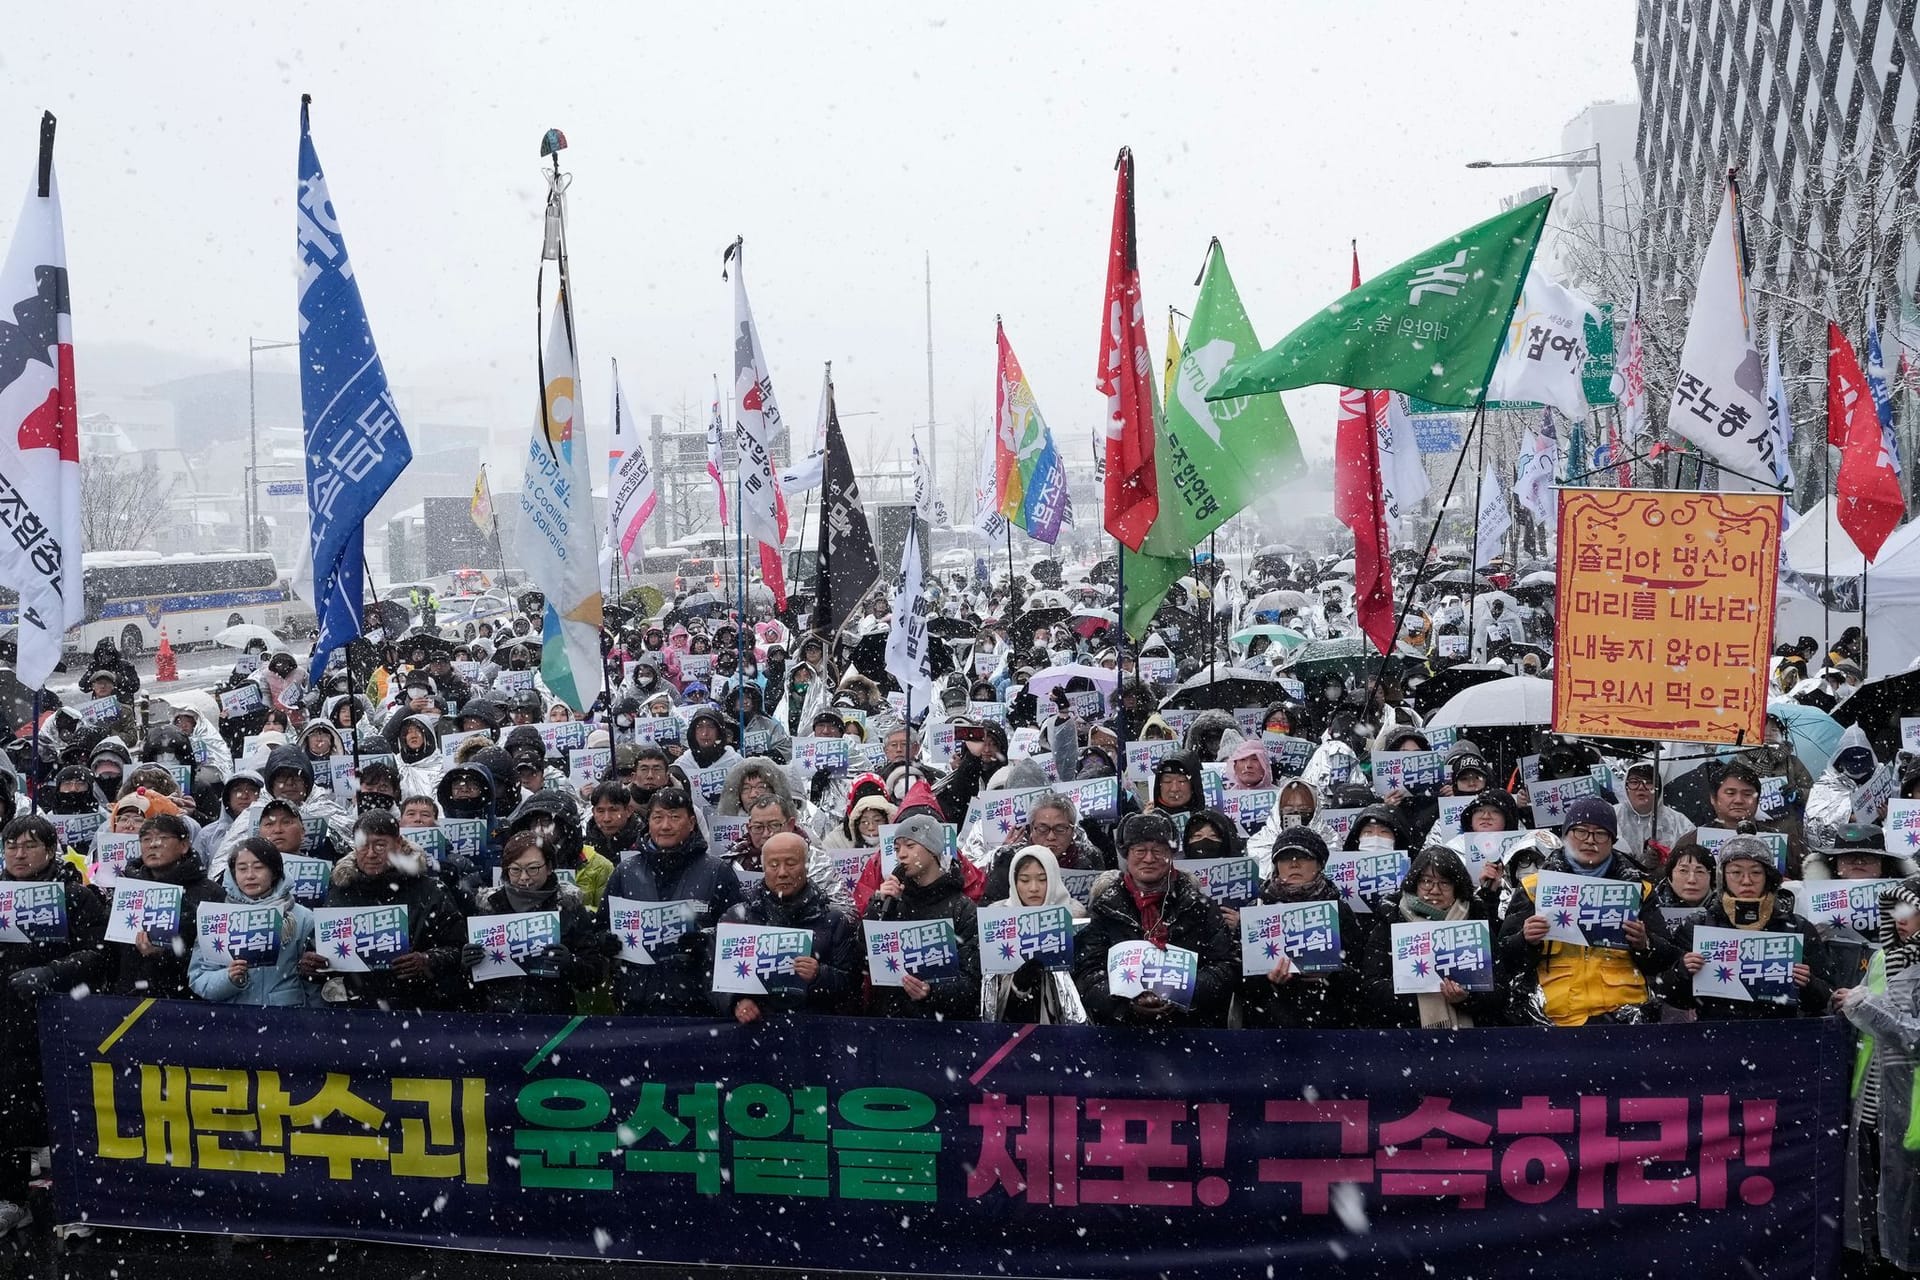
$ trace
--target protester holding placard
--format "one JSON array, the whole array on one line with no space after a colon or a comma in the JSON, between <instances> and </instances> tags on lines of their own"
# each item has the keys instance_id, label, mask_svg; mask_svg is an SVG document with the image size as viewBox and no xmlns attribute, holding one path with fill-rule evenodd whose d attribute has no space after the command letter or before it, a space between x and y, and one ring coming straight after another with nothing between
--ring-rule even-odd
<instances>
[{"instance_id":1,"label":"protester holding placard","mask_svg":"<svg viewBox=\"0 0 1920 1280\"><path fill-rule=\"evenodd\" d=\"M58 856L58 840L50 823L38 815L21 815L0 828L0 881L9 884L60 884L65 890L66 928L62 937L49 936L0 946L0 1039L7 1049L0 1056L0 1232L31 1220L27 1208L31 1149L47 1145L48 1137L36 1006L43 995L67 995L98 987L109 966L104 939L108 913L103 899L87 889L78 870Z\"/></svg>"},{"instance_id":2,"label":"protester holding placard","mask_svg":"<svg viewBox=\"0 0 1920 1280\"><path fill-rule=\"evenodd\" d=\"M1238 977L1238 947L1217 906L1210 902L1193 879L1173 867L1177 837L1172 821L1163 813L1150 812L1125 818L1115 834L1124 859L1119 871L1104 873L1096 880L1088 904L1089 924L1076 940L1075 978L1090 1017L1098 1024L1118 1026L1223 1026ZM1195 953L1199 961L1191 1007L1183 1009L1153 992L1129 998L1114 996L1109 989L1108 952L1119 943L1141 940L1159 948L1175 947Z\"/></svg>"},{"instance_id":3,"label":"protester holding placard","mask_svg":"<svg viewBox=\"0 0 1920 1280\"><path fill-rule=\"evenodd\" d=\"M1402 996L1395 991L1393 972L1393 924L1417 921L1458 921L1487 919L1485 908L1475 895L1473 882L1460 855L1441 845L1430 845L1415 857L1393 903L1380 903L1366 939L1362 971L1373 1026L1457 1029L1503 1023L1506 999L1501 991L1474 992L1450 978L1442 980L1439 991Z\"/></svg>"},{"instance_id":4,"label":"protester holding placard","mask_svg":"<svg viewBox=\"0 0 1920 1280\"><path fill-rule=\"evenodd\" d=\"M1330 855L1325 839L1307 827L1293 827L1277 832L1272 846L1272 871L1261 890L1259 904L1331 902L1338 930L1340 968L1329 972L1304 972L1283 953L1274 958L1273 966L1264 973L1243 975L1238 986L1243 1027L1253 1028L1338 1029L1364 1026L1358 962L1362 954L1365 935L1355 913L1343 901L1324 871Z\"/></svg>"},{"instance_id":5,"label":"protester holding placard","mask_svg":"<svg viewBox=\"0 0 1920 1280\"><path fill-rule=\"evenodd\" d=\"M482 1009L499 1014L574 1013L578 996L603 982L610 972L609 958L619 950L600 913L587 905L581 889L556 878L557 843L548 828L522 830L508 837L502 852L502 884L476 892L473 917L553 912L559 916L559 939L518 960L524 976L506 976L474 984ZM461 946L461 965L470 971L487 959L483 948L469 941Z\"/></svg>"},{"instance_id":6,"label":"protester holding placard","mask_svg":"<svg viewBox=\"0 0 1920 1280\"><path fill-rule=\"evenodd\" d=\"M1787 840L1788 856L1785 879L1800 879L1808 849L1799 832L1797 822L1762 819L1759 814L1759 804L1763 786L1762 778L1752 765L1741 759L1735 759L1720 767L1707 796L1713 822L1704 825L1738 831L1741 823L1752 823L1754 831L1784 834ZM1675 848L1698 841L1697 832L1690 832L1676 843Z\"/></svg>"},{"instance_id":7,"label":"protester holding placard","mask_svg":"<svg viewBox=\"0 0 1920 1280\"><path fill-rule=\"evenodd\" d=\"M225 886L225 902L230 905L273 908L281 912L282 926L278 947L271 965L256 965L240 957L222 961L194 946L189 962L187 979L194 994L207 1001L265 1007L307 1007L320 1004L318 984L299 973L299 958L311 946L314 924L311 910L293 900L281 852L265 839L254 837L243 842L230 858Z\"/></svg>"},{"instance_id":8,"label":"protester holding placard","mask_svg":"<svg viewBox=\"0 0 1920 1280\"><path fill-rule=\"evenodd\" d=\"M1011 972L984 974L982 984L981 1016L983 1020L1054 1025L1076 1025L1088 1022L1087 1013L1070 971L1051 967L1040 956L1032 956ZM1022 848L1013 859L1010 875L1011 891L993 905L1012 908L1063 907L1074 920L1086 919L1087 909L1068 893L1052 848L1036 843Z\"/></svg>"},{"instance_id":9,"label":"protester holding placard","mask_svg":"<svg viewBox=\"0 0 1920 1280\"><path fill-rule=\"evenodd\" d=\"M1782 878L1772 850L1762 841L1742 834L1724 842L1716 852L1722 892L1709 900L1702 919L1682 925L1673 942L1681 954L1670 981L1668 999L1678 1007L1695 1009L1700 1020L1770 1018L1820 1015L1827 1010L1833 989L1813 971L1821 943L1812 926L1794 911L1793 895L1781 892ZM1693 943L1700 929L1730 930L1799 937L1801 958L1787 970L1796 995L1788 1000L1730 998L1697 994L1690 983L1709 963Z\"/></svg>"},{"instance_id":10,"label":"protester holding placard","mask_svg":"<svg viewBox=\"0 0 1920 1280\"><path fill-rule=\"evenodd\" d=\"M1012 872L1014 860L1033 846L1043 846L1051 855L1056 874L1060 869L1083 870L1110 869L1114 863L1094 845L1080 825L1078 809L1071 797L1049 790L1027 801L1028 821L1012 830L1009 840L994 851L988 864L985 895L987 901L1000 901L1012 894Z\"/></svg>"},{"instance_id":11,"label":"protester holding placard","mask_svg":"<svg viewBox=\"0 0 1920 1280\"><path fill-rule=\"evenodd\" d=\"M555 873L565 873L579 893L583 907L589 913L600 912L614 868L614 861L585 845L579 809L569 797L544 789L527 798L508 818L502 836L503 841L521 833L532 833L550 848Z\"/></svg>"},{"instance_id":12,"label":"protester holding placard","mask_svg":"<svg viewBox=\"0 0 1920 1280\"><path fill-rule=\"evenodd\" d=\"M862 914L865 920L906 921L949 920L958 939L959 973L929 983L907 972L899 987L875 987L870 1012L881 1017L936 1017L946 1019L972 1019L978 1016L980 972L975 906L966 893L960 871L953 866L947 852L945 829L937 820L923 813L903 819L895 834L896 865L884 876Z\"/></svg>"},{"instance_id":13,"label":"protester holding placard","mask_svg":"<svg viewBox=\"0 0 1920 1280\"><path fill-rule=\"evenodd\" d=\"M1653 886L1636 865L1615 850L1616 825L1613 806L1596 795L1576 800L1567 813L1562 847L1547 859L1540 872L1523 876L1500 924L1497 945L1502 964L1514 983L1514 1021L1559 1026L1575 1026L1598 1022L1637 1023L1652 1020L1650 982L1671 967L1677 954L1652 895ZM1586 945L1548 938L1556 924L1536 906L1540 873L1550 873L1638 886L1638 898L1612 945Z\"/></svg>"},{"instance_id":14,"label":"protester holding placard","mask_svg":"<svg viewBox=\"0 0 1920 1280\"><path fill-rule=\"evenodd\" d=\"M859 991L863 963L858 929L850 913L833 903L808 874L809 847L803 836L789 830L771 834L759 851L762 882L746 889L742 900L726 911L722 922L774 928L809 929L813 935L812 953L793 959L794 974L803 985L797 990L770 987L767 994L714 993L717 1007L740 1023L752 1023L764 1016L807 1013L829 1014L850 1012Z\"/></svg>"},{"instance_id":15,"label":"protester holding placard","mask_svg":"<svg viewBox=\"0 0 1920 1280\"><path fill-rule=\"evenodd\" d=\"M717 772L722 785L728 773L742 758L727 742L727 725L718 711L709 706L704 706L693 713L687 727L687 750L672 764L672 769L679 774L689 795L703 797L702 780ZM720 786L714 786L712 793L715 798L719 796Z\"/></svg>"},{"instance_id":16,"label":"protester holding placard","mask_svg":"<svg viewBox=\"0 0 1920 1280\"><path fill-rule=\"evenodd\" d=\"M709 998L714 929L722 916L742 899L740 881L731 865L711 852L698 826L693 798L675 785L656 793L649 808L649 840L616 868L608 886L608 895L639 902L691 901L698 904L695 923L669 947L655 950L652 965L621 964L615 974L615 992L621 1011L630 1015L710 1017L714 1014Z\"/></svg>"},{"instance_id":17,"label":"protester holding placard","mask_svg":"<svg viewBox=\"0 0 1920 1280\"><path fill-rule=\"evenodd\" d=\"M328 1004L360 1009L445 1010L461 1007L468 985L459 957L466 940L462 911L452 897L428 871L423 851L400 837L396 816L381 810L362 815L354 827L354 851L335 865L326 903L329 908L405 907L407 948L386 967L328 975L329 957L311 949L300 956L299 971L305 978L325 977L321 998Z\"/></svg>"},{"instance_id":18,"label":"protester holding placard","mask_svg":"<svg viewBox=\"0 0 1920 1280\"><path fill-rule=\"evenodd\" d=\"M104 987L110 994L183 999L190 993L186 973L195 935L195 910L200 903L220 901L222 889L208 880L204 863L191 847L191 832L185 819L175 810L146 819L141 826L140 858L121 871L116 883L171 885L181 892L173 928L161 936L149 936L149 930L136 921L129 930L129 941L108 944L113 967Z\"/></svg>"}]
</instances>

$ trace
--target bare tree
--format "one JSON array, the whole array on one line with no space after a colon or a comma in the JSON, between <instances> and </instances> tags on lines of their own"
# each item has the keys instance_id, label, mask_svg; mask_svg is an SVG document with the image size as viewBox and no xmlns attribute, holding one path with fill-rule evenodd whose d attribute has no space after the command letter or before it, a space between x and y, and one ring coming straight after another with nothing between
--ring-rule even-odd
<instances>
[{"instance_id":1,"label":"bare tree","mask_svg":"<svg viewBox=\"0 0 1920 1280\"><path fill-rule=\"evenodd\" d=\"M85 548L90 551L137 549L147 543L166 515L174 482L163 478L150 459L140 464L121 456L89 454L81 460L81 523Z\"/></svg>"}]
</instances>

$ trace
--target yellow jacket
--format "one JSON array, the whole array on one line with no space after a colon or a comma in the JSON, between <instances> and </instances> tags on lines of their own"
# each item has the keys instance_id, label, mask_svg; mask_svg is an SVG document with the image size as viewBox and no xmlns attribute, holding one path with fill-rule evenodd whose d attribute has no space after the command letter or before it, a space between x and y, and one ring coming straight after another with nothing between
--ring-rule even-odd
<instances>
[{"instance_id":1,"label":"yellow jacket","mask_svg":"<svg viewBox=\"0 0 1920 1280\"><path fill-rule=\"evenodd\" d=\"M1649 999L1648 983L1628 952L1610 948L1584 947L1557 941L1541 943L1545 953L1537 965L1536 976L1547 1018L1556 1026L1580 1026L1591 1018L1625 1006L1643 1004ZM1537 875L1527 875L1521 882L1531 900L1535 892ZM1652 885L1642 882L1643 901L1652 893Z\"/></svg>"}]
</instances>

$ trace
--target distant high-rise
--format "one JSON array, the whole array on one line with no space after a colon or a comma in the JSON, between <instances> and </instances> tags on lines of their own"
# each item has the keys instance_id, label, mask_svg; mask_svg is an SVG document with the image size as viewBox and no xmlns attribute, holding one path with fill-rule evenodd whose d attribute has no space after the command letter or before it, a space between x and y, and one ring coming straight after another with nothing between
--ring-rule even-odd
<instances>
[{"instance_id":1,"label":"distant high-rise","mask_svg":"<svg viewBox=\"0 0 1920 1280\"><path fill-rule=\"evenodd\" d=\"M1916 0L1640 0L1634 59L1643 103L1636 152L1645 197L1637 247L1646 283L1662 293L1687 283L1712 226L1727 168L1739 169L1753 278L1762 312L1773 309L1771 294L1848 311L1871 283L1887 305L1912 278L1899 264L1920 247L1920 205L1914 181L1920 166L1920 38L1915 32Z\"/></svg>"}]
</instances>

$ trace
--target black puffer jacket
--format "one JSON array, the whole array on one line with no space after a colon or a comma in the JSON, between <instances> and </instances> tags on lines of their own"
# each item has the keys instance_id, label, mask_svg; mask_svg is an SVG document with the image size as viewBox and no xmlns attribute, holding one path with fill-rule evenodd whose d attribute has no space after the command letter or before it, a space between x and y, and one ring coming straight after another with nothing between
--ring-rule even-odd
<instances>
[{"instance_id":1,"label":"black puffer jacket","mask_svg":"<svg viewBox=\"0 0 1920 1280\"><path fill-rule=\"evenodd\" d=\"M459 953L466 940L464 916L455 898L436 880L423 871L405 871L397 863L376 878L361 874L350 856L336 862L326 903L329 908L404 905L408 910L409 950L428 955L430 970L425 978L406 978L391 970L341 974L350 1008L454 1010L465 1004L469 986Z\"/></svg>"},{"instance_id":2,"label":"black puffer jacket","mask_svg":"<svg viewBox=\"0 0 1920 1280\"><path fill-rule=\"evenodd\" d=\"M714 993L715 1005L724 1013L730 1013L739 1000L751 998L764 1014L787 1013L847 1013L864 971L860 929L850 915L834 906L818 887L809 882L794 897L782 898L768 890L763 883L751 887L742 901L726 911L724 921L765 927L806 928L813 932L813 957L820 963L818 974L802 993L783 991L749 997L731 993Z\"/></svg>"},{"instance_id":3,"label":"black puffer jacket","mask_svg":"<svg viewBox=\"0 0 1920 1280\"><path fill-rule=\"evenodd\" d=\"M717 922L742 899L740 883L732 865L710 854L705 839L696 830L680 847L665 851L650 840L616 868L606 888L609 896L644 902L692 901L698 904L698 918L676 946L653 948L654 965L622 964L615 976L615 993L622 1011L628 1014L695 1017L710 1016L715 1012L709 998L714 934Z\"/></svg>"},{"instance_id":4,"label":"black puffer jacket","mask_svg":"<svg viewBox=\"0 0 1920 1280\"><path fill-rule=\"evenodd\" d=\"M1108 952L1117 944L1148 939L1139 909L1120 872L1105 873L1095 882L1089 905L1090 921L1076 941L1074 976L1090 1019L1102 1025L1188 1026L1223 1027L1239 972L1238 946L1219 909L1186 873L1171 870L1161 911L1167 944L1195 952L1199 959L1192 1007L1187 1010L1173 1009L1158 1019L1137 1018L1132 999L1110 995L1107 978Z\"/></svg>"},{"instance_id":5,"label":"black puffer jacket","mask_svg":"<svg viewBox=\"0 0 1920 1280\"><path fill-rule=\"evenodd\" d=\"M1813 926L1795 912L1792 894L1774 890L1773 910L1763 929L1770 933L1796 934L1802 938L1803 962L1811 968L1813 974L1806 986L1798 989L1798 1002L1785 1004L1694 996L1691 976L1677 959L1662 980L1662 993L1674 1007L1697 1010L1699 1020L1754 1020L1824 1015L1830 1002L1833 989L1820 976L1824 966L1824 946ZM1681 926L1674 943L1679 958L1694 950L1693 939L1696 927L1734 929L1723 894L1709 895L1705 916Z\"/></svg>"},{"instance_id":6,"label":"black puffer jacket","mask_svg":"<svg viewBox=\"0 0 1920 1280\"><path fill-rule=\"evenodd\" d=\"M0 1041L6 1048L0 1055L0 1146L25 1147L43 1145L48 1139L35 999L18 998L8 984L16 973L44 969L47 991L64 997L80 986L97 989L111 965L103 938L108 918L105 901L85 885L78 871L69 863L55 858L39 876L23 878L30 881L57 881L66 887L68 928L65 939L0 946ZM0 882L17 883L14 876L0 874Z\"/></svg>"},{"instance_id":7,"label":"black puffer jacket","mask_svg":"<svg viewBox=\"0 0 1920 1280\"><path fill-rule=\"evenodd\" d=\"M534 905L514 906L505 886L482 890L476 898L474 917L556 909L559 915L560 944L568 953L557 975L510 977L475 983L478 1008L495 1013L574 1013L576 993L588 990L607 979L611 966L610 956L619 952L602 916L587 909L577 887L556 880Z\"/></svg>"},{"instance_id":8,"label":"black puffer jacket","mask_svg":"<svg viewBox=\"0 0 1920 1280\"><path fill-rule=\"evenodd\" d=\"M1275 984L1264 974L1246 975L1239 980L1243 1025L1250 1028L1339 1029L1365 1026L1360 969L1365 936L1352 909L1339 900L1338 889L1323 875L1300 891L1286 891L1271 879L1262 889L1260 903L1336 901L1340 935L1342 969L1328 973L1305 974L1297 972L1285 983Z\"/></svg>"},{"instance_id":9,"label":"black puffer jacket","mask_svg":"<svg viewBox=\"0 0 1920 1280\"><path fill-rule=\"evenodd\" d=\"M883 918L902 921L950 920L957 936L960 965L957 976L933 981L928 996L922 1000L911 1000L900 987L874 987L869 1011L874 1017L935 1018L946 1020L978 1020L980 1004L980 971L975 904L966 897L960 873L950 867L928 886L906 881L894 911L891 899L877 894L868 902L865 919L881 919L883 910L892 912Z\"/></svg>"},{"instance_id":10,"label":"black puffer jacket","mask_svg":"<svg viewBox=\"0 0 1920 1280\"><path fill-rule=\"evenodd\" d=\"M188 969L197 936L197 909L202 903L226 901L223 888L207 879L205 865L198 854L190 850L179 861L156 871L141 863L129 863L120 880L175 885L182 889L178 936L163 944L156 941L154 955L143 955L133 943L107 943L113 966L106 990L107 994L136 997L189 998Z\"/></svg>"}]
</instances>

